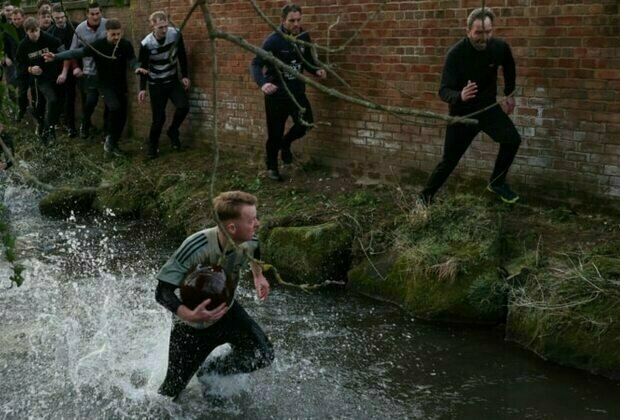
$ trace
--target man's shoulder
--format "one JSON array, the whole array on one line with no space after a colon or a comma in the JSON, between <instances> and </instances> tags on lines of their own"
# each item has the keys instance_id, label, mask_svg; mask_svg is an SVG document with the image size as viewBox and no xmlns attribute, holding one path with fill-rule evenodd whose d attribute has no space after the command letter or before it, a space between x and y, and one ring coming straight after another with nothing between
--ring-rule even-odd
<instances>
[{"instance_id":1,"label":"man's shoulder","mask_svg":"<svg viewBox=\"0 0 620 420\"><path fill-rule=\"evenodd\" d=\"M505 40L501 38L497 38L493 37L489 42L489 47L498 49L502 49L509 48L509 43Z\"/></svg>"},{"instance_id":2,"label":"man's shoulder","mask_svg":"<svg viewBox=\"0 0 620 420\"><path fill-rule=\"evenodd\" d=\"M460 51L467 47L470 40L466 37L460 39L456 42L449 48L448 53Z\"/></svg>"},{"instance_id":3,"label":"man's shoulder","mask_svg":"<svg viewBox=\"0 0 620 420\"><path fill-rule=\"evenodd\" d=\"M87 26L87 20L85 20L76 25L75 28L75 30L84 30Z\"/></svg>"}]
</instances>

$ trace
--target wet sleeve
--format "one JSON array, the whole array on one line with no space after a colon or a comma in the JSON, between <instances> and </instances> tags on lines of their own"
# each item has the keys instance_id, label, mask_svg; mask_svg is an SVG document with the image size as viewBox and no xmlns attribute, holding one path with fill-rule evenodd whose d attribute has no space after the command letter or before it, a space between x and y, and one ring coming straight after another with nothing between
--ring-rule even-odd
<instances>
[{"instance_id":1,"label":"wet sleeve","mask_svg":"<svg viewBox=\"0 0 620 420\"><path fill-rule=\"evenodd\" d=\"M59 61L71 59L76 59L81 58L88 55L93 55L88 53L88 50L84 48L78 48L76 49L72 49L60 52L55 54L54 61Z\"/></svg>"},{"instance_id":2,"label":"wet sleeve","mask_svg":"<svg viewBox=\"0 0 620 420\"><path fill-rule=\"evenodd\" d=\"M159 281L156 290L156 301L163 306L175 314L182 303L176 295L175 291L178 287L165 282Z\"/></svg>"},{"instance_id":3,"label":"wet sleeve","mask_svg":"<svg viewBox=\"0 0 620 420\"><path fill-rule=\"evenodd\" d=\"M158 280L180 287L186 275L190 268L203 260L208 244L207 237L201 232L197 232L187 238L163 266L157 275Z\"/></svg>"}]
</instances>

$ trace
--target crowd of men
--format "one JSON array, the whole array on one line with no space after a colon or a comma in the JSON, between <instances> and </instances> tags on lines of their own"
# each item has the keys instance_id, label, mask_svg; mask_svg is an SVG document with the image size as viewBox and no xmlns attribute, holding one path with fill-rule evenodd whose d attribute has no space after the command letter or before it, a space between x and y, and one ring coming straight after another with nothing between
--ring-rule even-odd
<instances>
[{"instance_id":1,"label":"crowd of men","mask_svg":"<svg viewBox=\"0 0 620 420\"><path fill-rule=\"evenodd\" d=\"M106 154L122 156L126 153L118 146L127 118L128 88L128 75L135 73L140 77L138 99L141 103L145 101L148 84L153 119L148 142L148 158L157 158L159 153L159 138L165 122L165 111L168 99L175 105L176 111L167 132L173 151L181 148L179 129L189 111L188 90L190 86L187 59L181 31L168 25L168 17L164 11L156 11L148 18L153 30L141 43L137 59L132 43L124 38L121 22L116 19L106 19L99 4L94 1L88 3L86 19L81 23L69 22L61 3L51 4L49 0L39 0L36 17L26 17L23 9L13 6L9 1L3 4L0 18L5 25L3 33L4 55L1 60L10 97L17 105L16 121L21 122L30 106L37 124L36 133L45 146L55 143L57 128L63 126L69 138L79 137L86 139L102 134ZM101 96L103 100L103 126L101 130L95 129L92 120ZM75 105L78 93L81 101L78 131ZM6 29L10 24L15 31Z\"/></svg>"},{"instance_id":2,"label":"crowd of men","mask_svg":"<svg viewBox=\"0 0 620 420\"><path fill-rule=\"evenodd\" d=\"M129 69L140 76L138 102L145 102L148 87L152 116L147 149L148 158L158 158L160 137L166 118L166 106L169 100L175 105L175 112L167 132L173 150L180 150L179 129L190 110L187 91L190 87L187 57L181 30L170 26L165 11L154 12L149 18L152 30L141 42L137 59L131 42L123 38L121 21L104 18L99 3L89 2L86 20L78 24L68 22L61 4L50 5L49 0L39 0L37 18L24 16L23 10L5 2L2 11L2 20L14 26L16 37L4 31L4 65L7 84L13 86L18 109L17 121L22 119L31 100L37 124L37 133L45 145L55 141L57 127L61 114L69 137L77 137L75 110L76 91L80 93L82 114L78 134L87 139L94 131L91 119L101 96L104 103L103 127L105 152L115 156L124 156L119 144L127 116L128 87L127 74ZM467 36L449 50L443 70L439 92L441 99L449 104L450 115L467 116L478 121L478 125L452 124L447 127L443 155L419 196L420 203L427 206L452 172L477 134L482 130L501 146L487 189L511 204L519 199L506 182L506 176L522 141L509 115L514 110L515 64L509 44L493 36L494 13L486 7L472 11L467 20ZM304 136L313 125L312 107L305 94L305 85L296 75L306 71L323 80L328 75L312 52L310 35L301 27L302 11L298 5L288 3L282 10L280 27L265 39L261 48L270 55L258 54L250 63L251 74L264 95L267 133L265 160L268 178L282 182L278 160L286 164L293 162L292 143ZM500 107L496 101L498 67L503 69L506 98ZM293 70L283 71L272 63L275 58ZM290 117L294 122L285 133L286 122Z\"/></svg>"}]
</instances>

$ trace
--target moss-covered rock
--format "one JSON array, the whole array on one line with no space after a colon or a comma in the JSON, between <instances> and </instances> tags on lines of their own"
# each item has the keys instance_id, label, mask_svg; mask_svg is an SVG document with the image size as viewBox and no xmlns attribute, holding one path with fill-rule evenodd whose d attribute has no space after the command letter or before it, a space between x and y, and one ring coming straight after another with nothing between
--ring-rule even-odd
<instances>
[{"instance_id":1,"label":"moss-covered rock","mask_svg":"<svg viewBox=\"0 0 620 420\"><path fill-rule=\"evenodd\" d=\"M286 281L298 284L318 284L328 280L337 281L344 280L351 261L351 252L352 232L345 227L334 222L314 226L292 227L275 227L266 232L261 232L261 243L262 259L275 266Z\"/></svg>"},{"instance_id":2,"label":"moss-covered rock","mask_svg":"<svg viewBox=\"0 0 620 420\"><path fill-rule=\"evenodd\" d=\"M620 259L609 255L577 256L564 255L552 258L536 272L531 273L523 286L514 289L510 300L506 334L508 340L514 341L535 352L544 358L563 365L579 368L620 380L620 315Z\"/></svg>"},{"instance_id":3,"label":"moss-covered rock","mask_svg":"<svg viewBox=\"0 0 620 420\"><path fill-rule=\"evenodd\" d=\"M402 220L394 235L393 245L388 255L369 261L363 261L349 273L349 288L366 294L389 299L401 305L418 317L431 320L479 323L494 323L504 321L506 313L507 286L496 270L500 264L500 237L501 223L479 198L467 196L457 196L430 209L418 208Z\"/></svg>"},{"instance_id":4,"label":"moss-covered rock","mask_svg":"<svg viewBox=\"0 0 620 420\"><path fill-rule=\"evenodd\" d=\"M93 208L98 211L103 213L108 209L113 211L115 215L121 218L133 218L142 215L145 210L152 208L154 200L152 186L142 180L133 178L129 178L110 187L100 189L93 203Z\"/></svg>"},{"instance_id":5,"label":"moss-covered rock","mask_svg":"<svg viewBox=\"0 0 620 420\"><path fill-rule=\"evenodd\" d=\"M76 214L83 214L90 211L96 196L95 190L91 189L63 189L53 191L42 198L39 203L39 209L42 214L49 217L66 217L70 216L72 212Z\"/></svg>"}]
</instances>

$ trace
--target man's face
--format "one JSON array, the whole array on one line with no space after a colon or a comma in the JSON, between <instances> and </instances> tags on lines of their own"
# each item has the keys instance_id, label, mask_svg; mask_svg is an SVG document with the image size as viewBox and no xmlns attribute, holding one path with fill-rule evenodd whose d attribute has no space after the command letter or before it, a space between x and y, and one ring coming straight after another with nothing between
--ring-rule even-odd
<instances>
[{"instance_id":1,"label":"man's face","mask_svg":"<svg viewBox=\"0 0 620 420\"><path fill-rule=\"evenodd\" d=\"M6 18L7 16L7 19L11 17L14 7L11 5L6 5L3 10L3 13Z\"/></svg>"},{"instance_id":2,"label":"man's face","mask_svg":"<svg viewBox=\"0 0 620 420\"><path fill-rule=\"evenodd\" d=\"M109 43L114 44L118 43L119 41L122 37L122 29L111 29L106 31L106 38Z\"/></svg>"},{"instance_id":3,"label":"man's face","mask_svg":"<svg viewBox=\"0 0 620 420\"><path fill-rule=\"evenodd\" d=\"M251 240L256 233L260 225L257 216L256 206L250 205L244 205L240 212L240 217L226 223L227 228L231 236L235 243L242 243Z\"/></svg>"},{"instance_id":4,"label":"man's face","mask_svg":"<svg viewBox=\"0 0 620 420\"><path fill-rule=\"evenodd\" d=\"M60 28L64 28L66 23L66 16L64 12L53 12L52 15L53 20L56 26Z\"/></svg>"},{"instance_id":5,"label":"man's face","mask_svg":"<svg viewBox=\"0 0 620 420\"><path fill-rule=\"evenodd\" d=\"M300 12L289 12L286 18L282 20L282 24L285 29L293 35L299 35L301 28L301 19L302 17Z\"/></svg>"},{"instance_id":6,"label":"man's face","mask_svg":"<svg viewBox=\"0 0 620 420\"><path fill-rule=\"evenodd\" d=\"M468 32L468 37L473 47L478 50L482 51L486 49L488 41L492 38L492 33L493 29L491 19L486 17L484 21L480 20L475 20L472 25Z\"/></svg>"},{"instance_id":7,"label":"man's face","mask_svg":"<svg viewBox=\"0 0 620 420\"><path fill-rule=\"evenodd\" d=\"M153 32L156 38L159 39L163 39L166 35L168 27L168 19L162 20L157 19L153 24Z\"/></svg>"},{"instance_id":8,"label":"man's face","mask_svg":"<svg viewBox=\"0 0 620 420\"><path fill-rule=\"evenodd\" d=\"M24 19L24 15L20 13L13 13L12 18L12 22L15 27L19 28L23 25Z\"/></svg>"},{"instance_id":9,"label":"man's face","mask_svg":"<svg viewBox=\"0 0 620 420\"><path fill-rule=\"evenodd\" d=\"M92 8L88 9L87 21L88 25L93 26L98 26L101 20L102 16L100 8L96 7L98 8Z\"/></svg>"},{"instance_id":10,"label":"man's face","mask_svg":"<svg viewBox=\"0 0 620 420\"><path fill-rule=\"evenodd\" d=\"M26 34L29 39L33 42L39 41L38 40L40 36L40 28L35 28L37 29L32 29L27 31Z\"/></svg>"},{"instance_id":11,"label":"man's face","mask_svg":"<svg viewBox=\"0 0 620 420\"><path fill-rule=\"evenodd\" d=\"M52 22L52 18L50 14L42 14L44 15L39 15L39 23L40 27L44 29L48 28L51 24Z\"/></svg>"}]
</instances>

